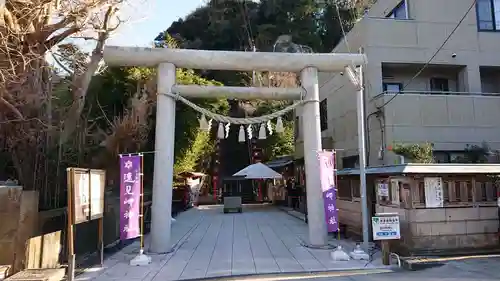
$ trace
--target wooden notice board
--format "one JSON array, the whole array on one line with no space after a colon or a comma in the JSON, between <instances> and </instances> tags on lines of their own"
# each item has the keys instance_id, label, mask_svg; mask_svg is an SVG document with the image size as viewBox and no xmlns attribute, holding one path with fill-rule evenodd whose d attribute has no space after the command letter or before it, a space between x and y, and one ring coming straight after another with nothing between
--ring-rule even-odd
<instances>
[{"instance_id":1,"label":"wooden notice board","mask_svg":"<svg viewBox=\"0 0 500 281\"><path fill-rule=\"evenodd\" d=\"M97 219L98 221L98 234L99 239L97 247L100 253L100 262L102 267L104 259L103 230L104 198L105 175L105 171L79 168L67 168L68 197L68 221L67 230L68 252L68 281L73 281L75 276L75 267L76 263L74 251L74 225Z\"/></svg>"},{"instance_id":2,"label":"wooden notice board","mask_svg":"<svg viewBox=\"0 0 500 281\"><path fill-rule=\"evenodd\" d=\"M71 209L72 219L72 224L78 224L103 217L104 209L104 197L105 175L105 171L101 170L97 170L77 168L70 168L69 170L68 177L70 192L67 193L70 194L68 205Z\"/></svg>"}]
</instances>

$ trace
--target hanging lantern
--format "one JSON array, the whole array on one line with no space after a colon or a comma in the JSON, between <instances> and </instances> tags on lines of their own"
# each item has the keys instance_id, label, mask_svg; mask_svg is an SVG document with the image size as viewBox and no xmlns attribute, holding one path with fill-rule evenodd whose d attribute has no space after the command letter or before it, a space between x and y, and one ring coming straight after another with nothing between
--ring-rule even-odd
<instances>
[{"instance_id":1,"label":"hanging lantern","mask_svg":"<svg viewBox=\"0 0 500 281\"><path fill-rule=\"evenodd\" d=\"M245 133L244 126L242 125L240 125L238 138L238 142L242 143L245 142Z\"/></svg>"},{"instance_id":2,"label":"hanging lantern","mask_svg":"<svg viewBox=\"0 0 500 281\"><path fill-rule=\"evenodd\" d=\"M219 139L224 139L225 135L223 124L224 123L219 123L218 129L217 136Z\"/></svg>"},{"instance_id":3,"label":"hanging lantern","mask_svg":"<svg viewBox=\"0 0 500 281\"><path fill-rule=\"evenodd\" d=\"M252 126L251 124L247 126L247 135L249 140L251 140L253 136L252 137L253 131Z\"/></svg>"},{"instance_id":4,"label":"hanging lantern","mask_svg":"<svg viewBox=\"0 0 500 281\"><path fill-rule=\"evenodd\" d=\"M265 124L263 123L261 123L259 133L258 139L262 140L266 139L266 131Z\"/></svg>"},{"instance_id":5,"label":"hanging lantern","mask_svg":"<svg viewBox=\"0 0 500 281\"><path fill-rule=\"evenodd\" d=\"M200 116L199 122L200 130L204 131L208 131L209 129L209 124L206 119L205 115L201 115L201 118Z\"/></svg>"},{"instance_id":6,"label":"hanging lantern","mask_svg":"<svg viewBox=\"0 0 500 281\"><path fill-rule=\"evenodd\" d=\"M230 129L230 123L227 123L225 126L225 138L228 138L229 133Z\"/></svg>"},{"instance_id":7,"label":"hanging lantern","mask_svg":"<svg viewBox=\"0 0 500 281\"><path fill-rule=\"evenodd\" d=\"M281 116L280 115L277 119L275 130L278 133L282 133L284 132L284 128Z\"/></svg>"},{"instance_id":8,"label":"hanging lantern","mask_svg":"<svg viewBox=\"0 0 500 281\"><path fill-rule=\"evenodd\" d=\"M270 136L273 134L273 130L271 121L269 120L268 120L266 125L267 127L268 132Z\"/></svg>"}]
</instances>

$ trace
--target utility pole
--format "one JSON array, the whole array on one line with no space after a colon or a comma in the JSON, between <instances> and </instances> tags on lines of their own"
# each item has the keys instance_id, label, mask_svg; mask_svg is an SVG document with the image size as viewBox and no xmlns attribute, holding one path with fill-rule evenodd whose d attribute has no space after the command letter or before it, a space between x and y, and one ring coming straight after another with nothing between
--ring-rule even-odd
<instances>
[{"instance_id":1,"label":"utility pole","mask_svg":"<svg viewBox=\"0 0 500 281\"><path fill-rule=\"evenodd\" d=\"M255 87L256 83L256 72L257 71L253 70L252 75L252 86ZM252 52L256 52L257 50L255 45L252 41L251 43L252 45Z\"/></svg>"}]
</instances>

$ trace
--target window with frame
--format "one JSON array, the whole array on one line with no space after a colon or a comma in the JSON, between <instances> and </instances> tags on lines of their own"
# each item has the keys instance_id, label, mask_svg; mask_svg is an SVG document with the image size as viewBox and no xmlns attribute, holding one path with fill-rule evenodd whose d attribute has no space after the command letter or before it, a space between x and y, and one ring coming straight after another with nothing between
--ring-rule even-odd
<instances>
[{"instance_id":1,"label":"window with frame","mask_svg":"<svg viewBox=\"0 0 500 281\"><path fill-rule=\"evenodd\" d=\"M389 93L398 93L402 91L403 87L402 83L383 83L383 91Z\"/></svg>"},{"instance_id":2,"label":"window with frame","mask_svg":"<svg viewBox=\"0 0 500 281\"><path fill-rule=\"evenodd\" d=\"M408 11L408 5L407 1L409 0L402 0L402 1L398 3L398 4L386 17L386 18L399 19L407 19L409 18Z\"/></svg>"},{"instance_id":3,"label":"window with frame","mask_svg":"<svg viewBox=\"0 0 500 281\"><path fill-rule=\"evenodd\" d=\"M327 106L327 98L326 98L320 102L320 125L321 131L328 129L328 125Z\"/></svg>"},{"instance_id":4,"label":"window with frame","mask_svg":"<svg viewBox=\"0 0 500 281\"><path fill-rule=\"evenodd\" d=\"M356 156L351 156L343 157L342 160L342 168L344 169L351 168L355 168L358 166L359 162L359 155L354 155Z\"/></svg>"},{"instance_id":5,"label":"window with frame","mask_svg":"<svg viewBox=\"0 0 500 281\"><path fill-rule=\"evenodd\" d=\"M483 31L500 31L500 0L476 0L476 12L477 18L478 30Z\"/></svg>"},{"instance_id":6,"label":"window with frame","mask_svg":"<svg viewBox=\"0 0 500 281\"><path fill-rule=\"evenodd\" d=\"M445 78L431 78L430 81L430 90L434 92L449 92L449 80Z\"/></svg>"},{"instance_id":7,"label":"window with frame","mask_svg":"<svg viewBox=\"0 0 500 281\"><path fill-rule=\"evenodd\" d=\"M465 157L465 152L461 151L433 151L433 155L435 163L460 163L464 161L462 161Z\"/></svg>"}]
</instances>

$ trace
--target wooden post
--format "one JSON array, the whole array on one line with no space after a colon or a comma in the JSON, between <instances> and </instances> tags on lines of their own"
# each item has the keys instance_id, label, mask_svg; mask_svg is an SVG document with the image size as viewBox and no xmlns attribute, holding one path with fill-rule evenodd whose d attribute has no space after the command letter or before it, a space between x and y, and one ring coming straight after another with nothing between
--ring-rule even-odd
<instances>
[{"instance_id":1,"label":"wooden post","mask_svg":"<svg viewBox=\"0 0 500 281\"><path fill-rule=\"evenodd\" d=\"M104 259L104 237L103 229L104 217L102 217L98 219L98 238L99 236L98 243L98 247L100 255L100 266L103 267Z\"/></svg>"},{"instance_id":2,"label":"wooden post","mask_svg":"<svg viewBox=\"0 0 500 281\"><path fill-rule=\"evenodd\" d=\"M381 240L382 258L383 265L390 265L390 241L392 240Z\"/></svg>"},{"instance_id":3,"label":"wooden post","mask_svg":"<svg viewBox=\"0 0 500 281\"><path fill-rule=\"evenodd\" d=\"M68 254L68 271L67 275L68 277L68 281L73 281L75 276L75 265L74 242L73 207L74 207L73 196L73 189L74 185L73 181L74 177L74 170L70 167L67 171L67 232Z\"/></svg>"}]
</instances>

